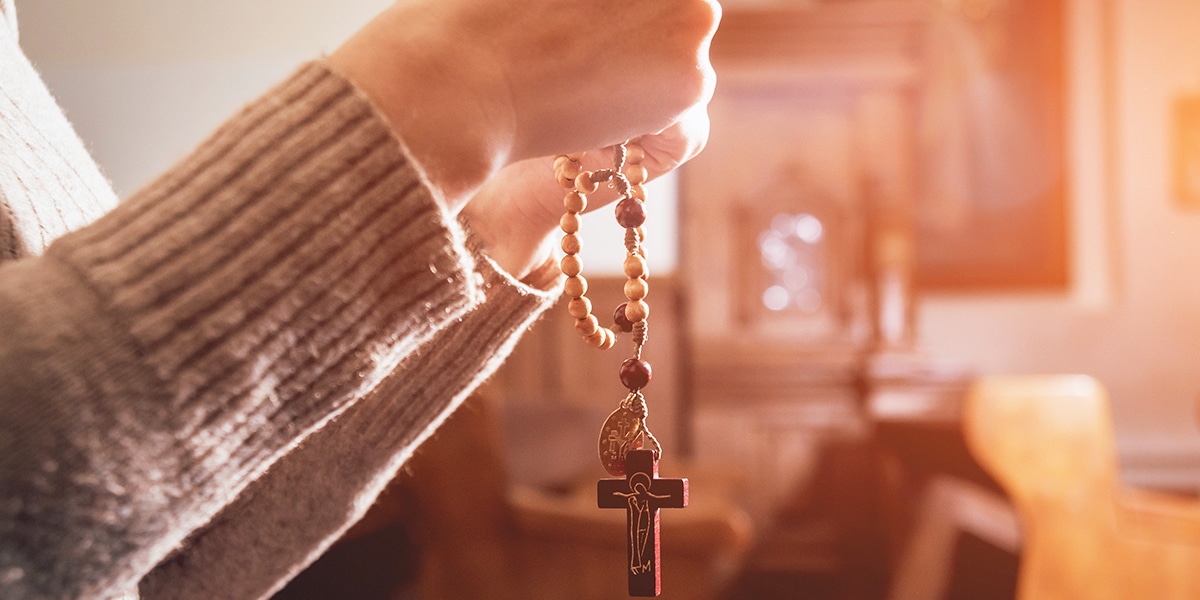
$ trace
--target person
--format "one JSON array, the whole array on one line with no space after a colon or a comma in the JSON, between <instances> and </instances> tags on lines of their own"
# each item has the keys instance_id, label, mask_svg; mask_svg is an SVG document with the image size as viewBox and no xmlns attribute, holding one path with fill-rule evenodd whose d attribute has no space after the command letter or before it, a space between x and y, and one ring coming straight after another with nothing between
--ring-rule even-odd
<instances>
[{"instance_id":1,"label":"person","mask_svg":"<svg viewBox=\"0 0 1200 600\"><path fill-rule=\"evenodd\" d=\"M323 551L364 512L381 489L462 398L497 367L527 325L557 298L560 278L547 253L562 205L548 156L608 146L641 135L651 175L660 175L700 152L708 132L704 108L715 82L706 52L721 11L715 0L402 0L388 7L331 54L306 64L230 119L177 165L125 201L118 201L17 44L17 25L11 0L0 0L0 367L0 598L244 598L268 596Z\"/></svg>"}]
</instances>

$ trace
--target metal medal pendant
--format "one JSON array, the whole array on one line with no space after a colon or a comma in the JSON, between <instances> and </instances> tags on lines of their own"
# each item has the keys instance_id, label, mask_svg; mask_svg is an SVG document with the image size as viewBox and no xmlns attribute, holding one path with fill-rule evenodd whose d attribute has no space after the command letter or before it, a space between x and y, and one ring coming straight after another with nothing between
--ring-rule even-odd
<instances>
[{"instance_id":1,"label":"metal medal pendant","mask_svg":"<svg viewBox=\"0 0 1200 600\"><path fill-rule=\"evenodd\" d=\"M602 426L598 442L599 457L602 465L609 474L616 476L625 476L625 454L642 432L642 420L638 415L623 405L610 414Z\"/></svg>"}]
</instances>

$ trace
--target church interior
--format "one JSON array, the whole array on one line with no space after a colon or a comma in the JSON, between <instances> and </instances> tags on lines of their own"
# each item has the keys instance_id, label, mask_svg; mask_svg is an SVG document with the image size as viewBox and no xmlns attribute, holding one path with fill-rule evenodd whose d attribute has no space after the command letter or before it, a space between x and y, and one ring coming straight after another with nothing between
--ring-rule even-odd
<instances>
[{"instance_id":1,"label":"church interior","mask_svg":"<svg viewBox=\"0 0 1200 600\"><path fill-rule=\"evenodd\" d=\"M708 148L676 175L648 186L647 250L650 272L648 423L663 447L659 478L688 478L689 507L661 510L662 597L696 600L1159 599L1200 597L1200 163L1200 5L1185 0L727 0L711 54L718 77ZM627 353L586 348L560 305L528 331L506 365L427 442L361 523L275 598L444 599L602 599L626 597L626 513L596 508L596 480L608 476L596 459L599 427L627 394L616 375ZM129 193L187 149L227 114L303 60L329 48L385 4L382 0L157 3L134 0L39 0L21 5L22 43L120 193ZM607 214L585 223L590 296L602 315L623 301L619 232ZM283 7L292 19L260 32L264 16Z\"/></svg>"}]
</instances>

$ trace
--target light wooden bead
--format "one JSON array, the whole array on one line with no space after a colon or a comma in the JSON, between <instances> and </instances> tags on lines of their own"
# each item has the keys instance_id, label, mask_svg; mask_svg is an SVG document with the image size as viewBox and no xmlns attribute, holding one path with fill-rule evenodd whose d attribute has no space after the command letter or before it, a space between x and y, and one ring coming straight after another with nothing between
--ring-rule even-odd
<instances>
[{"instance_id":1,"label":"light wooden bead","mask_svg":"<svg viewBox=\"0 0 1200 600\"><path fill-rule=\"evenodd\" d=\"M629 143L626 147L627 154L626 157L626 162L629 164L639 164L643 162L645 158L645 153L644 149L641 145L634 143Z\"/></svg>"},{"instance_id":2,"label":"light wooden bead","mask_svg":"<svg viewBox=\"0 0 1200 600\"><path fill-rule=\"evenodd\" d=\"M591 301L585 297L572 298L568 303L567 308L568 314L577 319L581 319L591 314L592 306Z\"/></svg>"},{"instance_id":3,"label":"light wooden bead","mask_svg":"<svg viewBox=\"0 0 1200 600\"><path fill-rule=\"evenodd\" d=\"M648 317L649 311L649 305L645 302L641 300L632 300L626 304L626 317L632 322L636 323L644 320Z\"/></svg>"},{"instance_id":4,"label":"light wooden bead","mask_svg":"<svg viewBox=\"0 0 1200 600\"><path fill-rule=\"evenodd\" d=\"M588 286L586 279L582 276L568 276L564 284L564 293L568 296L574 298L582 297L586 294Z\"/></svg>"},{"instance_id":5,"label":"light wooden bead","mask_svg":"<svg viewBox=\"0 0 1200 600\"><path fill-rule=\"evenodd\" d=\"M646 200L646 197L644 189L641 185L631 185L630 192L630 196L638 199L644 201Z\"/></svg>"},{"instance_id":6,"label":"light wooden bead","mask_svg":"<svg viewBox=\"0 0 1200 600\"><path fill-rule=\"evenodd\" d=\"M599 347L604 350L611 349L615 345L616 339L616 334L610 330L604 329L604 338L603 342Z\"/></svg>"},{"instance_id":7,"label":"light wooden bead","mask_svg":"<svg viewBox=\"0 0 1200 600\"><path fill-rule=\"evenodd\" d=\"M585 152L575 152L566 154L567 157L572 160L577 162L583 160L581 159L585 156Z\"/></svg>"},{"instance_id":8,"label":"light wooden bead","mask_svg":"<svg viewBox=\"0 0 1200 600\"><path fill-rule=\"evenodd\" d=\"M607 337L605 334L607 330L599 329L592 334L584 336L585 342L589 345L598 348L604 348Z\"/></svg>"},{"instance_id":9,"label":"light wooden bead","mask_svg":"<svg viewBox=\"0 0 1200 600\"><path fill-rule=\"evenodd\" d=\"M592 173L589 171L584 171L577 176L574 181L575 190L582 194L591 194L596 192L599 187L599 183L592 180Z\"/></svg>"},{"instance_id":10,"label":"light wooden bead","mask_svg":"<svg viewBox=\"0 0 1200 600\"><path fill-rule=\"evenodd\" d=\"M562 258L560 262L561 271L568 277L577 277L582 271L582 266L579 257L573 255L569 255Z\"/></svg>"},{"instance_id":11,"label":"light wooden bead","mask_svg":"<svg viewBox=\"0 0 1200 600\"><path fill-rule=\"evenodd\" d=\"M578 191L573 190L566 193L563 201L564 207L568 212L575 213L581 213L586 209L587 203L586 197Z\"/></svg>"},{"instance_id":12,"label":"light wooden bead","mask_svg":"<svg viewBox=\"0 0 1200 600\"><path fill-rule=\"evenodd\" d=\"M574 234L579 231L580 223L578 213L567 212L560 219L560 229L565 233L570 234Z\"/></svg>"},{"instance_id":13,"label":"light wooden bead","mask_svg":"<svg viewBox=\"0 0 1200 600\"><path fill-rule=\"evenodd\" d=\"M648 172L646 168L639 164L630 164L625 166L623 172L631 185L639 185L645 182L648 177Z\"/></svg>"},{"instance_id":14,"label":"light wooden bead","mask_svg":"<svg viewBox=\"0 0 1200 600\"><path fill-rule=\"evenodd\" d=\"M560 246L564 253L571 255L580 253L581 247L581 242L578 236L572 233L570 234L564 235Z\"/></svg>"},{"instance_id":15,"label":"light wooden bead","mask_svg":"<svg viewBox=\"0 0 1200 600\"><path fill-rule=\"evenodd\" d=\"M623 265L625 275L629 278L633 279L647 277L648 266L644 258L638 255L632 254L628 254Z\"/></svg>"},{"instance_id":16,"label":"light wooden bead","mask_svg":"<svg viewBox=\"0 0 1200 600\"><path fill-rule=\"evenodd\" d=\"M583 336L592 336L600 329L598 321L595 316L589 314L582 318L576 319L575 327L578 333Z\"/></svg>"},{"instance_id":17,"label":"light wooden bead","mask_svg":"<svg viewBox=\"0 0 1200 600\"><path fill-rule=\"evenodd\" d=\"M624 292L626 297L631 301L642 300L648 295L648 284L644 279L636 278L632 278L627 280L624 286Z\"/></svg>"},{"instance_id":18,"label":"light wooden bead","mask_svg":"<svg viewBox=\"0 0 1200 600\"><path fill-rule=\"evenodd\" d=\"M556 157L554 168L556 177L559 184L564 187L570 188L574 186L574 179L582 172L582 166L579 162L573 161L564 156Z\"/></svg>"}]
</instances>

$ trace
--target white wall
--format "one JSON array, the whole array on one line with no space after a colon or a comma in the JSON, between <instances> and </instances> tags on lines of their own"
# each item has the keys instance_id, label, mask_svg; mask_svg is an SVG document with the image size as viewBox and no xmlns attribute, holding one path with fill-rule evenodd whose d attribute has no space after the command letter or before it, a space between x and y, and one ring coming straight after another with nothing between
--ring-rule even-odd
<instances>
[{"instance_id":1,"label":"white wall","mask_svg":"<svg viewBox=\"0 0 1200 600\"><path fill-rule=\"evenodd\" d=\"M928 296L922 305L920 327L925 345L932 353L963 358L988 373L1080 372L1095 375L1106 384L1112 396L1126 480L1200 487L1200 436L1197 432L1200 396L1200 212L1175 205L1170 184L1172 160L1170 110L1173 99L1182 92L1200 90L1200 3L1190 0L1074 0L1071 19L1072 199L1075 282L1071 293L1058 295Z\"/></svg>"},{"instance_id":2,"label":"white wall","mask_svg":"<svg viewBox=\"0 0 1200 600\"><path fill-rule=\"evenodd\" d=\"M171 164L227 116L304 60L331 49L389 2L385 0L208 0L202 3L173 0L17 0L17 11L22 46L40 71L121 196L125 195Z\"/></svg>"}]
</instances>

